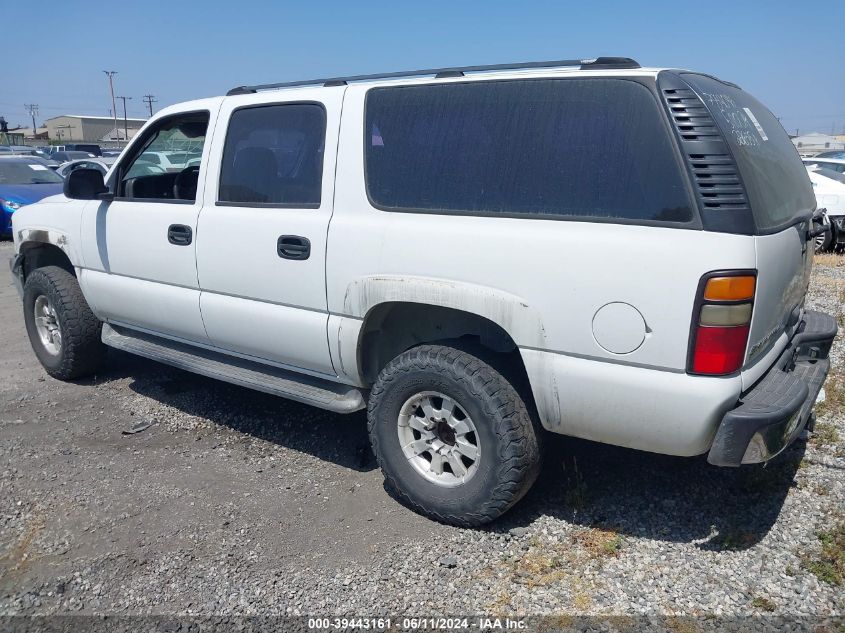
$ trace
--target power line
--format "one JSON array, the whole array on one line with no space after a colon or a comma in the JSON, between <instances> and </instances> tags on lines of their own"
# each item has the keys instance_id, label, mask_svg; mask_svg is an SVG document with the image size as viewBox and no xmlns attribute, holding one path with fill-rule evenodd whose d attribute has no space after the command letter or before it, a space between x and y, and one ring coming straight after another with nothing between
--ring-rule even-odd
<instances>
[{"instance_id":1,"label":"power line","mask_svg":"<svg viewBox=\"0 0 845 633\"><path fill-rule=\"evenodd\" d=\"M152 117L153 113L153 108L152 104L158 101L153 95L147 94L149 95L144 95L143 100L148 104L150 117Z\"/></svg>"}]
</instances>

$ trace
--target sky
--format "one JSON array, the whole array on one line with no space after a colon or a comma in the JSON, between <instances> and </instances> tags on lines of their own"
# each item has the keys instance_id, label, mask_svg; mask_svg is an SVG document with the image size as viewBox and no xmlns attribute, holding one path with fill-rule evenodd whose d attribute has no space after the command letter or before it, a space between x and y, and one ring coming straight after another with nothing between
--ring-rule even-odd
<instances>
[{"instance_id":1,"label":"sky","mask_svg":"<svg viewBox=\"0 0 845 633\"><path fill-rule=\"evenodd\" d=\"M154 109L189 99L222 94L235 85L435 67L594 57L605 55L633 57L644 66L689 68L735 82L769 106L790 133L812 131L845 133L845 72L841 63L845 30L845 0L829 0L811 3L798 0L711 0L702 3L626 0L540 2L531 0L472 2L434 0L371 2L212 0L158 0L103 2L84 0L0 0L0 14L4 28L4 50L0 67L0 113L12 127L32 124L24 104L39 104L38 122L63 114L110 115L111 101L105 70L115 70L115 93L126 97L129 117L146 115L145 94L155 95Z\"/></svg>"}]
</instances>

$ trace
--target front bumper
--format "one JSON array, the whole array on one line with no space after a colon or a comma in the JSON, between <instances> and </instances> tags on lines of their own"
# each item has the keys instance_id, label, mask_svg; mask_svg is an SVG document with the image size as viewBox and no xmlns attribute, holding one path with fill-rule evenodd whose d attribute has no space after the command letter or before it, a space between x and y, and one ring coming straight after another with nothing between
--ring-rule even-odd
<instances>
[{"instance_id":1,"label":"front bumper","mask_svg":"<svg viewBox=\"0 0 845 633\"><path fill-rule=\"evenodd\" d=\"M22 255L18 254L13 256L9 260L9 265L14 285L21 299L23 295L23 259Z\"/></svg>"},{"instance_id":2,"label":"front bumper","mask_svg":"<svg viewBox=\"0 0 845 633\"><path fill-rule=\"evenodd\" d=\"M772 367L755 386L741 396L739 406L725 414L720 424L708 455L709 463L720 466L736 466L767 461L788 447L802 431L809 420L812 408L829 370L830 364L828 357L831 345L837 332L837 324L834 318L821 312L807 311L793 339Z\"/></svg>"}]
</instances>

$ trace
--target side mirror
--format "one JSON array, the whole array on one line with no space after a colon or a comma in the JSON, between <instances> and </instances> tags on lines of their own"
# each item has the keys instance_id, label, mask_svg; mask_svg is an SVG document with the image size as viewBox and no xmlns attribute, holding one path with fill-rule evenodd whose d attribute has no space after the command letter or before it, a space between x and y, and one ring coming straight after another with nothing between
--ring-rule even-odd
<instances>
[{"instance_id":1,"label":"side mirror","mask_svg":"<svg viewBox=\"0 0 845 633\"><path fill-rule=\"evenodd\" d=\"M64 182L64 195L70 199L89 200L99 200L110 201L114 197L104 183L103 175L99 170L90 168L81 168L70 172Z\"/></svg>"}]
</instances>

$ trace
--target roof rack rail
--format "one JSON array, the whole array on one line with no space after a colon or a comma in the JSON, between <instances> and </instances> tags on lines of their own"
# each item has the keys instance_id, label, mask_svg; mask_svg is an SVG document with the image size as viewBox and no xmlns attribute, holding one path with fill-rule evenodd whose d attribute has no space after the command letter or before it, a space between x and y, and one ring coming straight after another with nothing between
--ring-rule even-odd
<instances>
[{"instance_id":1,"label":"roof rack rail","mask_svg":"<svg viewBox=\"0 0 845 633\"><path fill-rule=\"evenodd\" d=\"M594 59L581 59L512 63L458 67L451 67L394 72L296 81L278 83L238 86L228 91L227 96L253 93L262 90L319 85L330 86L346 85L351 82L433 75L438 78L463 76L467 73L540 68L550 68L576 66L583 70L596 69L635 69L641 67L635 60L625 57L599 57Z\"/></svg>"}]
</instances>

